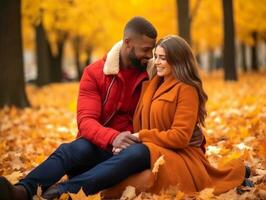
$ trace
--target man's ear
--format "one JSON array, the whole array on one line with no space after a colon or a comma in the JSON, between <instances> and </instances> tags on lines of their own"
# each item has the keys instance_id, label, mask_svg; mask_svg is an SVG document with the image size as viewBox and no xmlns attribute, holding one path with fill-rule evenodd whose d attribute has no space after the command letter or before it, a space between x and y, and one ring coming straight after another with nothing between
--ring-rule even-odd
<instances>
[{"instance_id":1,"label":"man's ear","mask_svg":"<svg viewBox=\"0 0 266 200\"><path fill-rule=\"evenodd\" d=\"M129 38L126 38L124 39L124 43L126 47L127 48L131 48L132 44L131 45L132 41L131 40L133 39Z\"/></svg>"}]
</instances>

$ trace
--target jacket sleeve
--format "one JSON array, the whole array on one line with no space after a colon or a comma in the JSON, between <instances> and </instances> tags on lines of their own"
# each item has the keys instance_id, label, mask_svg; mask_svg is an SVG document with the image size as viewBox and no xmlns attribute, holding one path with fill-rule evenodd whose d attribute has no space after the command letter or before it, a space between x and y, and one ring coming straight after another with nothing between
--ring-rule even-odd
<instances>
[{"instance_id":1,"label":"jacket sleeve","mask_svg":"<svg viewBox=\"0 0 266 200\"><path fill-rule=\"evenodd\" d=\"M82 137L89 140L96 145L102 148L106 149L112 141L119 133L118 131L111 128L105 127L100 123L100 118L102 110L102 101L98 86L97 85L97 80L94 74L88 66L84 71L80 84L78 100L77 111L77 120L79 132L78 137Z\"/></svg>"},{"instance_id":2,"label":"jacket sleeve","mask_svg":"<svg viewBox=\"0 0 266 200\"><path fill-rule=\"evenodd\" d=\"M198 99L198 94L195 88L191 86L187 85L182 85L179 92L176 109L173 122L171 128L165 131L160 131L157 129L151 129L149 130L145 129L139 131L139 136L142 142L151 142L165 148L178 149L182 148L186 148L189 144L193 131L197 121L198 111L199 100ZM165 112L163 111L157 111L160 112Z\"/></svg>"}]
</instances>

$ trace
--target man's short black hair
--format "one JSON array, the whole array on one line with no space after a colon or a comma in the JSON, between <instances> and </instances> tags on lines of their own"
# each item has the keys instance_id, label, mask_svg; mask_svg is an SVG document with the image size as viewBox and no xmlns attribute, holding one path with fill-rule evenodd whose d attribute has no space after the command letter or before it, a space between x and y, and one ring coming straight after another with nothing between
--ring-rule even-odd
<instances>
[{"instance_id":1,"label":"man's short black hair","mask_svg":"<svg viewBox=\"0 0 266 200\"><path fill-rule=\"evenodd\" d=\"M155 28L149 21L142 17L137 16L129 20L126 25L124 29L124 34L126 34L126 32L132 32L136 34L143 35L144 35L150 38L155 39L156 39L157 35L157 32Z\"/></svg>"}]
</instances>

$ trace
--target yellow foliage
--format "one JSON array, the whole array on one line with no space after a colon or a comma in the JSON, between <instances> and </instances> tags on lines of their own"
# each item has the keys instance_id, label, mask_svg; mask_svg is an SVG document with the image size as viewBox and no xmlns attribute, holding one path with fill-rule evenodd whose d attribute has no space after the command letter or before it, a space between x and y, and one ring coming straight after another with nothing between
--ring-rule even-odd
<instances>
[{"instance_id":1,"label":"yellow foliage","mask_svg":"<svg viewBox=\"0 0 266 200\"><path fill-rule=\"evenodd\" d=\"M77 194L71 193L69 193L70 196L72 200L89 200L89 197L88 199L87 194L86 196L82 189L81 188Z\"/></svg>"}]
</instances>

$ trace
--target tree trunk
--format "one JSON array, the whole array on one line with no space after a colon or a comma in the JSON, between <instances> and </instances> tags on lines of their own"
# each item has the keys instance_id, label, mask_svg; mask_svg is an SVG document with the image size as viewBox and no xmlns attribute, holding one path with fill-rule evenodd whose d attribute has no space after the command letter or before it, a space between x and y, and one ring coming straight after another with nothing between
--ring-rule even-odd
<instances>
[{"instance_id":1,"label":"tree trunk","mask_svg":"<svg viewBox=\"0 0 266 200\"><path fill-rule=\"evenodd\" d=\"M42 23L41 23L35 28L36 32L36 36L37 60L37 83L39 86L43 86L48 84L51 83L51 78L50 71L51 65L49 57L49 45L44 28Z\"/></svg>"},{"instance_id":2,"label":"tree trunk","mask_svg":"<svg viewBox=\"0 0 266 200\"><path fill-rule=\"evenodd\" d=\"M211 72L215 69L215 61L214 50L212 49L210 49L208 53L208 67L209 65L208 71Z\"/></svg>"},{"instance_id":3,"label":"tree trunk","mask_svg":"<svg viewBox=\"0 0 266 200\"><path fill-rule=\"evenodd\" d=\"M247 68L246 55L246 46L243 42L240 44L241 52L241 62L242 60L241 65L243 72L247 72Z\"/></svg>"},{"instance_id":4,"label":"tree trunk","mask_svg":"<svg viewBox=\"0 0 266 200\"><path fill-rule=\"evenodd\" d=\"M200 53L197 53L195 56L197 62L200 68L201 68L201 63L202 65L201 61L201 57Z\"/></svg>"},{"instance_id":5,"label":"tree trunk","mask_svg":"<svg viewBox=\"0 0 266 200\"><path fill-rule=\"evenodd\" d=\"M232 0L223 0L223 11L224 21L223 19L224 25L224 46L223 53L224 59L223 57L224 71L224 79L227 80L237 80L237 75L235 61L235 45L234 26L233 11L233 7Z\"/></svg>"},{"instance_id":6,"label":"tree trunk","mask_svg":"<svg viewBox=\"0 0 266 200\"><path fill-rule=\"evenodd\" d=\"M178 18L178 25L179 35L183 38L190 44L191 44L191 40L190 25L189 5L189 0L176 0L177 4Z\"/></svg>"},{"instance_id":7,"label":"tree trunk","mask_svg":"<svg viewBox=\"0 0 266 200\"><path fill-rule=\"evenodd\" d=\"M49 51L49 57L51 65L50 73L51 78L51 82L61 82L63 77L62 63L63 59L63 53L65 41L65 39L63 39L57 42L57 46L58 50L56 55L53 54L52 51L50 44L48 49Z\"/></svg>"},{"instance_id":8,"label":"tree trunk","mask_svg":"<svg viewBox=\"0 0 266 200\"><path fill-rule=\"evenodd\" d=\"M85 64L85 66L89 65L91 63L92 57L92 52L93 48L89 46L86 48L86 52L87 58Z\"/></svg>"},{"instance_id":9,"label":"tree trunk","mask_svg":"<svg viewBox=\"0 0 266 200\"><path fill-rule=\"evenodd\" d=\"M258 71L258 60L257 49L257 45L258 41L257 36L258 35L257 32L253 32L252 35L253 41L254 39L254 44L251 49L252 55L251 61L252 61L251 67L252 71L256 71L254 72Z\"/></svg>"},{"instance_id":10,"label":"tree trunk","mask_svg":"<svg viewBox=\"0 0 266 200\"><path fill-rule=\"evenodd\" d=\"M78 36L74 38L72 42L73 42L74 55L76 67L77 77L78 80L80 80L82 76L82 73L80 61L80 36L79 38Z\"/></svg>"},{"instance_id":11,"label":"tree trunk","mask_svg":"<svg viewBox=\"0 0 266 200\"><path fill-rule=\"evenodd\" d=\"M0 79L0 107L13 105L21 108L25 107L30 106L29 102L26 95L25 88L24 74L23 63L23 56L21 26L21 1L19 0L12 1L8 0L1 0L0 3L0 64L1 68Z\"/></svg>"},{"instance_id":12,"label":"tree trunk","mask_svg":"<svg viewBox=\"0 0 266 200\"><path fill-rule=\"evenodd\" d=\"M223 64L223 60L222 55L218 55L220 56L215 56L215 60L214 58L215 62L215 69L218 70L222 68Z\"/></svg>"}]
</instances>

